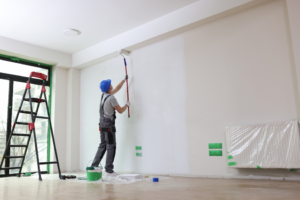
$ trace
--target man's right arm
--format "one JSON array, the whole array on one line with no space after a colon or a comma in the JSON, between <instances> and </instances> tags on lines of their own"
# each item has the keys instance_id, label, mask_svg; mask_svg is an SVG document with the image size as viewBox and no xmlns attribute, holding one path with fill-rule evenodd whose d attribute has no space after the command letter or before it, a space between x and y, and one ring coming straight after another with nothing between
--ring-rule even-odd
<instances>
[{"instance_id":1,"label":"man's right arm","mask_svg":"<svg viewBox=\"0 0 300 200\"><path fill-rule=\"evenodd\" d=\"M128 100L127 103L122 107L118 105L114 107L117 112L121 114L127 109L127 107L131 106L130 105L130 103Z\"/></svg>"}]
</instances>

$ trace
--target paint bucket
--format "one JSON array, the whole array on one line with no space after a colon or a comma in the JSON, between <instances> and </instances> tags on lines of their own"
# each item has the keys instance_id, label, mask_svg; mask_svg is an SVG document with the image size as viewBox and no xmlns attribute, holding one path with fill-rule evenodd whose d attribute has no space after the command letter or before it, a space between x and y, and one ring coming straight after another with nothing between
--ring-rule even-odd
<instances>
[{"instance_id":1,"label":"paint bucket","mask_svg":"<svg viewBox=\"0 0 300 200\"><path fill-rule=\"evenodd\" d=\"M86 167L87 179L87 181L96 181L100 179L101 179L102 175L102 168L98 168L97 166L97 168L93 167Z\"/></svg>"},{"instance_id":2,"label":"paint bucket","mask_svg":"<svg viewBox=\"0 0 300 200\"><path fill-rule=\"evenodd\" d=\"M100 163L98 167L94 167L90 166L90 165L92 161L92 159L88 164L86 168L87 177L86 180L89 181L97 181L101 179L102 177L102 170L103 168Z\"/></svg>"}]
</instances>

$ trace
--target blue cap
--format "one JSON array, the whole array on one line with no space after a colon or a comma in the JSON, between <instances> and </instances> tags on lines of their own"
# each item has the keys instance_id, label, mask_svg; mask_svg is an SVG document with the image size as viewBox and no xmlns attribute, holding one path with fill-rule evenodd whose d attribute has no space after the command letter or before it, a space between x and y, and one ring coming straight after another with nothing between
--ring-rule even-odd
<instances>
[{"instance_id":1,"label":"blue cap","mask_svg":"<svg viewBox=\"0 0 300 200\"><path fill-rule=\"evenodd\" d=\"M102 92L107 92L109 89L111 84L111 80L109 79L105 80L103 80L100 84L100 88Z\"/></svg>"}]
</instances>

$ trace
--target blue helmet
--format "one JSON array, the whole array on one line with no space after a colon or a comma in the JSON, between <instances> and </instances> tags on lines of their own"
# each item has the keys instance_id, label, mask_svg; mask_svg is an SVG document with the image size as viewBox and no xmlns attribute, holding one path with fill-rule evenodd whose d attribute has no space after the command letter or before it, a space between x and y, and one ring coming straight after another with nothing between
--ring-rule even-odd
<instances>
[{"instance_id":1,"label":"blue helmet","mask_svg":"<svg viewBox=\"0 0 300 200\"><path fill-rule=\"evenodd\" d=\"M110 87L111 83L111 80L109 79L105 80L103 80L100 84L100 88L103 93L108 91Z\"/></svg>"}]
</instances>

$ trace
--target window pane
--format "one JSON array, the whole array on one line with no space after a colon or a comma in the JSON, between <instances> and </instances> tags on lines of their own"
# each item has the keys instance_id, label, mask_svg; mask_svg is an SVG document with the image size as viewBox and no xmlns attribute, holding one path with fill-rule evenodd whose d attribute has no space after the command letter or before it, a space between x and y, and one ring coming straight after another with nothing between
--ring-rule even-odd
<instances>
[{"instance_id":1,"label":"window pane","mask_svg":"<svg viewBox=\"0 0 300 200\"><path fill-rule=\"evenodd\" d=\"M48 124L48 120L44 119L36 119L35 124L35 130L37 138L39 157L40 162L47 162L47 146ZM22 172L30 172L37 171L37 166L35 150L34 139L33 132L32 134L22 170ZM18 82L14 82L13 107L12 121L14 122L17 113L24 93L26 84ZM39 98L41 91L41 86L37 85L31 84L31 98ZM28 126L24 125L16 125L14 133L29 134ZM21 122L31 122L31 114L19 114L18 121ZM47 112L45 103L41 103L37 114L39 116L47 116ZM12 142L19 144L27 143L28 137L19 136L17 140L17 137L13 138ZM17 156L23 152L22 148L19 147L14 150L11 147L11 156ZM29 102L24 101L21 110L30 111L30 106ZM19 166L21 162L16 159L11 159L10 166ZM32 103L33 112L36 112L37 107L37 103ZM47 99L49 102L49 87L46 87L46 93ZM42 171L47 171L47 165L40 165ZM19 170L10 170L10 173L17 173ZM25 98L29 98L29 94L28 91ZM44 99L44 94L41 98Z\"/></svg>"},{"instance_id":2,"label":"window pane","mask_svg":"<svg viewBox=\"0 0 300 200\"><path fill-rule=\"evenodd\" d=\"M0 163L1 161L5 150L6 144L6 138L7 130L6 132L7 126L7 113L8 99L9 81L0 79L0 92L1 96L0 105ZM5 172L6 171L2 170L1 169L0 174L4 174ZM5 161L2 166L3 168L5 165Z\"/></svg>"},{"instance_id":3,"label":"window pane","mask_svg":"<svg viewBox=\"0 0 300 200\"><path fill-rule=\"evenodd\" d=\"M35 67L30 66L22 64L14 63L15 62L10 62L2 60L0 60L0 72L3 73L16 75L20 76L29 77L30 73L33 72L39 72L48 75L48 69L46 69Z\"/></svg>"}]
</instances>

